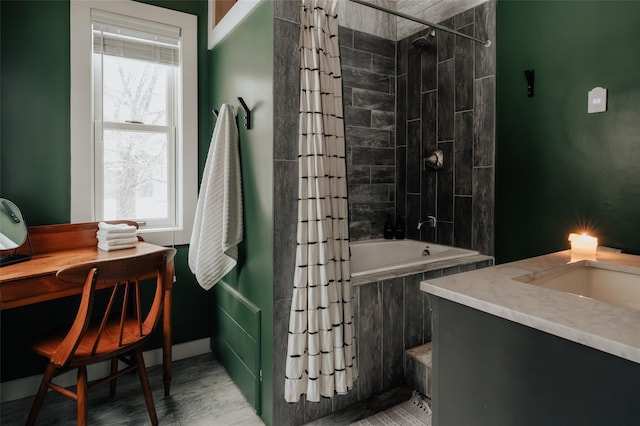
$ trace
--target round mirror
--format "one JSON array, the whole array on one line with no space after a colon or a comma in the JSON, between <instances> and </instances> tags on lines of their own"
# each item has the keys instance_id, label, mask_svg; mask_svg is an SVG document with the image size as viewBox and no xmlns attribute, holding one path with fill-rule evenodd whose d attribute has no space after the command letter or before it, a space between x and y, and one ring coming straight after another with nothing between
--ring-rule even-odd
<instances>
[{"instance_id":1,"label":"round mirror","mask_svg":"<svg viewBox=\"0 0 640 426\"><path fill-rule=\"evenodd\" d=\"M8 250L15 249L23 245L27 238L27 229L21 213L18 207L11 201L0 197L0 250Z\"/></svg>"}]
</instances>

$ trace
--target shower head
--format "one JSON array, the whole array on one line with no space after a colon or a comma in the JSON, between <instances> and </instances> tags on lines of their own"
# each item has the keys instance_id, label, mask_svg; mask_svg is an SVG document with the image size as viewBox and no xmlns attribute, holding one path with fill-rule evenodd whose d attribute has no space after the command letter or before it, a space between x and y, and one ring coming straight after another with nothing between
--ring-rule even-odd
<instances>
[{"instance_id":1,"label":"shower head","mask_svg":"<svg viewBox=\"0 0 640 426\"><path fill-rule=\"evenodd\" d=\"M416 39L414 39L411 43L414 47L415 48L421 50L426 50L430 48L431 44L427 39L425 35Z\"/></svg>"},{"instance_id":2,"label":"shower head","mask_svg":"<svg viewBox=\"0 0 640 426\"><path fill-rule=\"evenodd\" d=\"M432 45L433 39L435 35L435 31L433 30L427 34L423 36L421 36L411 41L411 43L414 47L415 48L421 50L425 50L429 49Z\"/></svg>"}]
</instances>

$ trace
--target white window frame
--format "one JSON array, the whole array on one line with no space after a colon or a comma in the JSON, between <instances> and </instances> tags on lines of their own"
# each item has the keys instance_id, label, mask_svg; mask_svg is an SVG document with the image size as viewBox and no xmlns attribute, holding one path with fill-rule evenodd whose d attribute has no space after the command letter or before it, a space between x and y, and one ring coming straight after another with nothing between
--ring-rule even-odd
<instances>
[{"instance_id":1,"label":"white window frame","mask_svg":"<svg viewBox=\"0 0 640 426\"><path fill-rule=\"evenodd\" d=\"M70 0L71 102L70 130L71 134L71 222L90 222L96 220L94 197L95 182L93 161L94 155L93 102L91 12L92 8L181 27L182 75L177 88L182 97L182 110L178 115L177 126L182 131L175 139L180 142L176 153L176 191L177 209L176 226L171 228L146 230L142 226L139 232L146 241L162 245L189 244L197 200L197 148L198 144L197 107L197 17L192 15L129 0Z\"/></svg>"}]
</instances>

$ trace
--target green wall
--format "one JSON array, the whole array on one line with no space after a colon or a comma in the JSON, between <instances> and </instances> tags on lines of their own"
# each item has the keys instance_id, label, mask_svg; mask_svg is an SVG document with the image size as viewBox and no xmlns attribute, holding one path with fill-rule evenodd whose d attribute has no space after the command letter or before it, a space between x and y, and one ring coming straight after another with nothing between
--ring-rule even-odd
<instances>
[{"instance_id":1,"label":"green wall","mask_svg":"<svg viewBox=\"0 0 640 426\"><path fill-rule=\"evenodd\" d=\"M223 102L239 108L238 116L244 211L244 240L240 248L239 266L224 278L224 283L261 310L261 324L260 363L263 375L259 404L262 420L271 425L273 405L272 383L273 345L273 132L273 33L274 21L273 2L265 1L260 4L229 36L211 51L211 107L218 109ZM252 127L249 131L242 126L244 114L236 97L242 97L252 110ZM220 335L228 325L221 315L216 318L224 323L215 324L217 332L217 351L224 351ZM230 320L241 324L247 320L244 313L229 307L229 312L237 318ZM204 164L209 145L208 141L200 147L200 171ZM245 385L230 364L225 365L241 388ZM217 293L217 303L224 305L222 293ZM224 292L225 285L214 286L216 292ZM243 358L243 353L233 354Z\"/></svg>"},{"instance_id":2,"label":"green wall","mask_svg":"<svg viewBox=\"0 0 640 426\"><path fill-rule=\"evenodd\" d=\"M70 100L69 1L9 1L3 0L0 4L0 79L0 196L12 200L19 206L28 225L68 223L70 219ZM5 381L41 373L44 367L41 360L24 349L24 341L31 335L42 333L44 328L66 323L77 306L71 297L69 300L42 303L34 306L2 311L0 320L2 329L1 380ZM180 246L176 259L176 282L173 295L174 313L173 320L174 344L210 337L208 301L187 267L188 246ZM145 2L197 15L198 19L198 83L199 93L209 93L209 67L207 45L207 4L205 0L189 1L157 1ZM209 98L205 95L199 98L199 140L201 147L210 136ZM161 347L161 341L157 335L150 347Z\"/></svg>"},{"instance_id":3,"label":"green wall","mask_svg":"<svg viewBox=\"0 0 640 426\"><path fill-rule=\"evenodd\" d=\"M69 2L34 1L30 2L2 1L1 32L1 60L0 193L2 197L10 199L19 206L28 225L33 225L69 222L70 214L70 136L69 121L70 117Z\"/></svg>"},{"instance_id":4,"label":"green wall","mask_svg":"<svg viewBox=\"0 0 640 426\"><path fill-rule=\"evenodd\" d=\"M640 56L637 43L640 38L640 1L529 1L499 0L497 11L497 135L496 168L496 256L499 263L569 248L568 234L586 227L599 237L601 245L621 248L629 252L640 253L640 103ZM608 89L608 111L603 113L587 114L587 92L598 85ZM524 72L528 69L535 69L535 96L529 99Z\"/></svg>"}]
</instances>

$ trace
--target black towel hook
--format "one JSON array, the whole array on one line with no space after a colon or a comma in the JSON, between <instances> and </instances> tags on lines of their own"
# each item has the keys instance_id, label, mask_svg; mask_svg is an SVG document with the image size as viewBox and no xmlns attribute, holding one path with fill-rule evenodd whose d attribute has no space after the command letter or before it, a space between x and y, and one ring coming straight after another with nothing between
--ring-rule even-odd
<instances>
[{"instance_id":1,"label":"black towel hook","mask_svg":"<svg viewBox=\"0 0 640 426\"><path fill-rule=\"evenodd\" d=\"M250 129L251 127L251 111L247 105L242 97L237 98L245 112L244 125L246 129Z\"/></svg>"},{"instance_id":2,"label":"black towel hook","mask_svg":"<svg viewBox=\"0 0 640 426\"><path fill-rule=\"evenodd\" d=\"M238 99L241 105L245 112L244 125L246 129L250 129L251 127L251 111L247 105L242 97L238 97L237 99ZM215 109L214 109L212 111L215 115L217 119L219 115L219 111Z\"/></svg>"},{"instance_id":3,"label":"black towel hook","mask_svg":"<svg viewBox=\"0 0 640 426\"><path fill-rule=\"evenodd\" d=\"M535 74L533 69L529 70L525 70L524 72L527 82L527 93L528 97L533 97L534 95L534 78Z\"/></svg>"}]
</instances>

